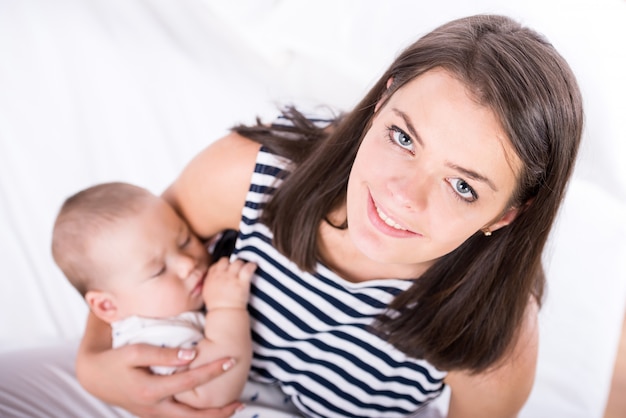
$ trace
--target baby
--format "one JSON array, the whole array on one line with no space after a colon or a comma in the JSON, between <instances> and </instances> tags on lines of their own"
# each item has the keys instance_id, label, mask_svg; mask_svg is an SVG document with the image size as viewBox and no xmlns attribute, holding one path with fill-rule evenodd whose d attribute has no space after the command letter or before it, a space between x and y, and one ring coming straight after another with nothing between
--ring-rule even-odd
<instances>
[{"instance_id":1,"label":"baby","mask_svg":"<svg viewBox=\"0 0 626 418\"><path fill-rule=\"evenodd\" d=\"M165 200L140 187L124 183L105 183L88 188L68 198L59 212L53 229L52 250L54 260L75 288L80 292L95 315L112 326L113 348L137 342L170 347L197 346L198 350L207 350L211 355L202 357L213 359L229 356L237 359L233 370L193 390L177 395L176 400L196 408L220 407L237 400L247 379L251 358L250 326L247 309L250 281L256 265L238 260L232 263L223 258L211 265L208 250ZM172 374L176 369L154 366L150 369L157 374ZM193 361L189 367L200 366ZM206 316L202 311L204 305L207 311Z\"/></svg>"}]
</instances>

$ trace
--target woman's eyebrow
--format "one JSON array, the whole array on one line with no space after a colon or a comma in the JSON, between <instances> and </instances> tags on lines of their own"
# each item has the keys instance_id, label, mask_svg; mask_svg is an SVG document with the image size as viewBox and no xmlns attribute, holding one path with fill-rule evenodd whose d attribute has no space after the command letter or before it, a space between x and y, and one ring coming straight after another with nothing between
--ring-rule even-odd
<instances>
[{"instance_id":1,"label":"woman's eyebrow","mask_svg":"<svg viewBox=\"0 0 626 418\"><path fill-rule=\"evenodd\" d=\"M483 182L489 186L496 193L498 190L494 183L487 177L472 170L464 168L449 162L445 164L450 168L459 172L471 179L478 181Z\"/></svg>"},{"instance_id":2,"label":"woman's eyebrow","mask_svg":"<svg viewBox=\"0 0 626 418\"><path fill-rule=\"evenodd\" d=\"M408 115L400 110L396 108L392 108L391 111L401 117L406 125L409 132L418 143L423 147L425 146L423 141L422 141L421 137L417 132L412 123Z\"/></svg>"}]
</instances>

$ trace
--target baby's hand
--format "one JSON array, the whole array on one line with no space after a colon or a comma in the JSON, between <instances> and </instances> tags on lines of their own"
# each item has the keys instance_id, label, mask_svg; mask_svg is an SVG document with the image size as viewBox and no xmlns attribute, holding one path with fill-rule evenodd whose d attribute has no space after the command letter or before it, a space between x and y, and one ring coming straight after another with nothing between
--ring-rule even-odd
<instances>
[{"instance_id":1,"label":"baby's hand","mask_svg":"<svg viewBox=\"0 0 626 418\"><path fill-rule=\"evenodd\" d=\"M246 308L249 295L250 280L256 268L256 264L239 260L230 263L226 256L222 258L210 266L208 273L203 286L203 296L208 311L220 308Z\"/></svg>"}]
</instances>

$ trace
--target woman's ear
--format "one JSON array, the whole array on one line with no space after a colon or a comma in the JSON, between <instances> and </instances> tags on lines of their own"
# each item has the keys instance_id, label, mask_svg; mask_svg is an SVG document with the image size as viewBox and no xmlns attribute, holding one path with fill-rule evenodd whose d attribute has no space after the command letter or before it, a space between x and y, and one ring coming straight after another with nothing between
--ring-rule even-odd
<instances>
[{"instance_id":1,"label":"woman's ear","mask_svg":"<svg viewBox=\"0 0 626 418\"><path fill-rule=\"evenodd\" d=\"M100 319L108 323L112 323L118 319L118 310L113 297L109 293L98 291L88 291L85 295L85 299L91 311Z\"/></svg>"},{"instance_id":2,"label":"woman's ear","mask_svg":"<svg viewBox=\"0 0 626 418\"><path fill-rule=\"evenodd\" d=\"M387 82L386 86L387 90L390 88L393 83L394 79L395 78L391 77L387 80Z\"/></svg>"},{"instance_id":3,"label":"woman's ear","mask_svg":"<svg viewBox=\"0 0 626 418\"><path fill-rule=\"evenodd\" d=\"M520 211L519 207L508 208L504 213L499 219L483 228L483 231L493 232L503 227L508 225L515 220Z\"/></svg>"},{"instance_id":4,"label":"woman's ear","mask_svg":"<svg viewBox=\"0 0 626 418\"><path fill-rule=\"evenodd\" d=\"M386 85L386 89L387 89L379 99L375 107L375 113L378 112L378 111L382 104L388 97L387 92L392 84L393 84L393 77L390 77L387 81Z\"/></svg>"},{"instance_id":5,"label":"woman's ear","mask_svg":"<svg viewBox=\"0 0 626 418\"><path fill-rule=\"evenodd\" d=\"M514 221L519 214L527 210L532 204L534 200L534 197L528 200L520 206L508 208L498 219L491 223L485 226L482 230L485 235L490 235L494 231L508 225Z\"/></svg>"}]
</instances>

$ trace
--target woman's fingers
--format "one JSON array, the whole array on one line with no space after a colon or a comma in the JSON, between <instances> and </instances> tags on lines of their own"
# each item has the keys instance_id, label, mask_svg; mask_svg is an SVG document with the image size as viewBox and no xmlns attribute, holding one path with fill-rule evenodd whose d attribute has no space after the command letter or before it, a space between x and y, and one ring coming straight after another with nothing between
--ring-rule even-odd
<instances>
[{"instance_id":1,"label":"woman's fingers","mask_svg":"<svg viewBox=\"0 0 626 418\"><path fill-rule=\"evenodd\" d=\"M165 348L144 344L133 344L119 348L118 350L124 351L124 355L130 365L134 367L165 366L183 366L187 365L197 356L197 351L193 349Z\"/></svg>"},{"instance_id":2,"label":"woman's fingers","mask_svg":"<svg viewBox=\"0 0 626 418\"><path fill-rule=\"evenodd\" d=\"M143 392L140 396L147 404L152 402L170 397L176 394L190 390L211 380L227 371L235 364L235 360L231 358L222 358L193 369L166 376L145 375L146 379ZM193 349L164 348L143 344L136 344L120 348L120 350L126 350L127 360L130 365L136 368L145 368L149 366L186 366L196 357L197 351Z\"/></svg>"},{"instance_id":3,"label":"woman's fingers","mask_svg":"<svg viewBox=\"0 0 626 418\"><path fill-rule=\"evenodd\" d=\"M162 399L170 397L175 394L191 390L203 384L208 382L226 372L235 364L235 360L231 358L223 358L192 369L167 376L159 376L159 380L153 381L150 396L156 399Z\"/></svg>"},{"instance_id":4,"label":"woman's fingers","mask_svg":"<svg viewBox=\"0 0 626 418\"><path fill-rule=\"evenodd\" d=\"M166 376L150 374L147 365L178 366L188 365L196 356L196 351L187 349L162 348L144 344L135 344L108 351L104 357L108 366L98 380L95 393L110 403L121 406L136 415L144 417L181 418L207 417L212 418L229 417L241 404L235 403L223 408L197 410L173 400L174 395L191 390L223 374L235 364L233 359L223 358L193 369Z\"/></svg>"}]
</instances>

